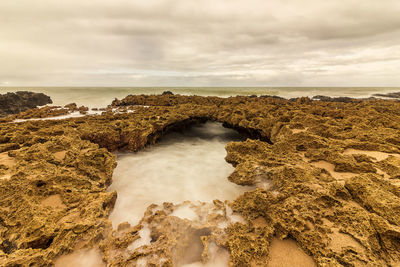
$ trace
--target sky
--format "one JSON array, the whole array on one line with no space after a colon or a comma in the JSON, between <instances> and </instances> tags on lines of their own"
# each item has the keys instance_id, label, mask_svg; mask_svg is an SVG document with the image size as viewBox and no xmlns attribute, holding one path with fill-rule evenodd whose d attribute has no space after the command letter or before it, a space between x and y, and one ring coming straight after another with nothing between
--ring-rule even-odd
<instances>
[{"instance_id":1,"label":"sky","mask_svg":"<svg viewBox=\"0 0 400 267\"><path fill-rule=\"evenodd\" d=\"M321 86L400 86L400 0L394 0L228 0L0 0L0 86Z\"/></svg>"}]
</instances>

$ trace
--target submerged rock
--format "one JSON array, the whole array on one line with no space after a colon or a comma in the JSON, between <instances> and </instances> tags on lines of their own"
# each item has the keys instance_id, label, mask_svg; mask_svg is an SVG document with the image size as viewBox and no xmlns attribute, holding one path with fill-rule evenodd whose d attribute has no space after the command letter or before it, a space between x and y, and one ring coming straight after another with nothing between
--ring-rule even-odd
<instances>
[{"instance_id":1,"label":"submerged rock","mask_svg":"<svg viewBox=\"0 0 400 267\"><path fill-rule=\"evenodd\" d=\"M312 98L313 100L317 100L329 102L341 102L348 103L358 101L358 100L353 98L347 97L332 97L320 95L317 95Z\"/></svg>"},{"instance_id":2,"label":"submerged rock","mask_svg":"<svg viewBox=\"0 0 400 267\"><path fill-rule=\"evenodd\" d=\"M37 93L25 91L20 91L13 93L7 93L0 96L0 118L11 114L15 114L19 113L28 109L37 108L35 107L53 103L50 97L42 93Z\"/></svg>"},{"instance_id":3,"label":"submerged rock","mask_svg":"<svg viewBox=\"0 0 400 267\"><path fill-rule=\"evenodd\" d=\"M150 264L172 266L200 261L205 262L211 261L210 251L221 250L229 254L229 266L266 266L268 262L276 263L276 246L288 243L288 247L301 250L298 254L311 265L326 266L397 266L400 262L400 224L399 220L400 196L400 103L396 101L373 99L348 102L312 101L308 98L300 98L292 101L270 97L232 97L226 98L172 95L154 96L132 96L113 101L114 108L134 109L133 113L121 113L105 112L101 115L55 121L29 121L21 123L0 123L0 265L9 266L21 265L50 266L59 256L83 249L99 248L104 262L111 266ZM138 151L154 143L166 132L208 120L217 121L249 137L246 141L228 143L226 160L236 168L227 179L241 185L253 185L254 189L248 191L229 204L216 200L203 214L200 207L189 206L195 211L183 218L176 205L166 202L162 207L150 206L139 225L123 224L114 231L108 217L115 203L116 193L106 191L112 180L112 173L116 163L113 151ZM387 153L387 157L373 157L371 151ZM232 213L242 218L232 220ZM185 256L190 250L194 258Z\"/></svg>"},{"instance_id":4,"label":"submerged rock","mask_svg":"<svg viewBox=\"0 0 400 267\"><path fill-rule=\"evenodd\" d=\"M388 93L384 94L378 93L380 94L374 94L373 96L388 98L390 98L399 99L400 97L400 92L395 92L391 93Z\"/></svg>"},{"instance_id":5,"label":"submerged rock","mask_svg":"<svg viewBox=\"0 0 400 267\"><path fill-rule=\"evenodd\" d=\"M161 94L164 95L175 95L170 91L165 91Z\"/></svg>"}]
</instances>

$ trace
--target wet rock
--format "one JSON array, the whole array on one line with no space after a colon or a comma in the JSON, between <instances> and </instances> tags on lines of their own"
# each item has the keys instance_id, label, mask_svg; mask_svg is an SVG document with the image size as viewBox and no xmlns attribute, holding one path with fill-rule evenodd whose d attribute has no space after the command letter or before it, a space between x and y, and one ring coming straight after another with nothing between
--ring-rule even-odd
<instances>
[{"instance_id":1,"label":"wet rock","mask_svg":"<svg viewBox=\"0 0 400 267\"><path fill-rule=\"evenodd\" d=\"M175 95L170 91L165 91L161 94L164 95Z\"/></svg>"},{"instance_id":2,"label":"wet rock","mask_svg":"<svg viewBox=\"0 0 400 267\"><path fill-rule=\"evenodd\" d=\"M88 107L82 106L78 108L79 113L82 114L87 114L87 113L89 109Z\"/></svg>"},{"instance_id":3,"label":"wet rock","mask_svg":"<svg viewBox=\"0 0 400 267\"><path fill-rule=\"evenodd\" d=\"M71 111L76 111L77 110L77 106L76 103L71 103L64 106L64 108L66 108L70 110Z\"/></svg>"},{"instance_id":4,"label":"wet rock","mask_svg":"<svg viewBox=\"0 0 400 267\"><path fill-rule=\"evenodd\" d=\"M392 92L394 93L379 94L381 93L377 94L372 95L374 96L388 98L396 98L394 99L400 98L400 92Z\"/></svg>"},{"instance_id":5,"label":"wet rock","mask_svg":"<svg viewBox=\"0 0 400 267\"><path fill-rule=\"evenodd\" d=\"M20 112L40 106L53 103L50 97L42 93L37 93L25 91L20 91L13 93L7 93L0 96L0 118L12 114L16 114Z\"/></svg>"},{"instance_id":6,"label":"wet rock","mask_svg":"<svg viewBox=\"0 0 400 267\"><path fill-rule=\"evenodd\" d=\"M11 120L20 119L24 120L26 119L45 118L66 115L72 112L69 108L63 108L56 106L45 106L45 107L29 109L29 110L23 112L7 117L7 119L13 119Z\"/></svg>"}]
</instances>

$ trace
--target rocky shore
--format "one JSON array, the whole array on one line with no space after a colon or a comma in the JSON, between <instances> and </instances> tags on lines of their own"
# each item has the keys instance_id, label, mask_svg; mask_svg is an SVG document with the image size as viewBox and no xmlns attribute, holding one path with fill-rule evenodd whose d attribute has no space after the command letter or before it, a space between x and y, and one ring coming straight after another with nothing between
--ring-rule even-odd
<instances>
[{"instance_id":1,"label":"rocky shore","mask_svg":"<svg viewBox=\"0 0 400 267\"><path fill-rule=\"evenodd\" d=\"M250 97L240 96L227 98L174 95L170 93L156 96L134 95L113 102L109 109L101 115L50 121L28 121L20 123L0 122L0 266L51 266L59 256L87 248L96 248L108 266L131 266L145 263L149 266L175 266L183 261L188 249L196 239L199 258L204 262L210 259L210 250L215 245L228 251L230 266L266 266L274 250L273 244L282 240L291 240L317 266L400 266L400 101L374 99L331 101L320 97L318 101L302 98L288 100L275 97ZM150 206L139 225L121 224L114 230L108 218L117 197L116 192L107 192L116 163L115 151L138 151L149 145L155 144L160 137L171 130L187 127L207 120L220 122L247 137L246 141L228 143L226 160L236 168L227 179L239 185L253 185L253 189L240 196L232 204L221 201L190 207L206 219L200 222L192 222L172 215L180 206L169 203L159 206ZM143 236L144 230L149 236L149 244L140 248L131 246ZM233 219L232 213L240 215L241 219Z\"/></svg>"},{"instance_id":2,"label":"rocky shore","mask_svg":"<svg viewBox=\"0 0 400 267\"><path fill-rule=\"evenodd\" d=\"M23 91L19 91L15 93L9 93L0 95L0 118L11 114L15 114L40 106L53 103L50 97L42 93L38 93Z\"/></svg>"}]
</instances>

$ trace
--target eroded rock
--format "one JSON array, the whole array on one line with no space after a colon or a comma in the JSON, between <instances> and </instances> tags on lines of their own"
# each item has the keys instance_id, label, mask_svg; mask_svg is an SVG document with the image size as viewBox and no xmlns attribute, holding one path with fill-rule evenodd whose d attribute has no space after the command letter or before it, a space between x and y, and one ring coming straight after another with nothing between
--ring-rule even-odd
<instances>
[{"instance_id":1,"label":"eroded rock","mask_svg":"<svg viewBox=\"0 0 400 267\"><path fill-rule=\"evenodd\" d=\"M22 265L51 265L59 256L83 249L99 248L104 262L111 266L150 264L169 266L199 261L208 263L212 258L211 251L222 250L221 254L228 253L230 266L264 266L273 255L272 241L277 240L292 240L305 257L319 266L394 266L400 262L399 188L400 160L396 155L400 153L400 102L372 99L346 102L312 101L308 98L292 100L264 97L233 97L227 98L167 95L160 96L132 96L113 102L115 108L125 108L134 112L115 113L109 110L100 115L56 121L29 121L21 123L0 123L0 175L7 175L7 179L0 179L0 264L5 266ZM255 186L228 205L223 199L197 206L192 203L186 203L193 212L183 216L178 204L166 203L161 206L150 206L139 225L126 225L113 229L107 217L114 205L116 193L105 191L112 180L112 172L115 167L115 157L110 152L119 150L136 151L153 144L167 131L183 128L208 120L221 122L227 127L233 128L250 138L242 142L232 142L227 145L227 161L236 168L229 178L233 183ZM370 151L383 153L388 157L375 157ZM186 258L189 253L195 256Z\"/></svg>"},{"instance_id":2,"label":"eroded rock","mask_svg":"<svg viewBox=\"0 0 400 267\"><path fill-rule=\"evenodd\" d=\"M20 112L40 106L53 103L50 97L42 93L37 93L25 91L20 91L13 93L7 93L0 96L0 118L12 114L16 114Z\"/></svg>"}]
</instances>

